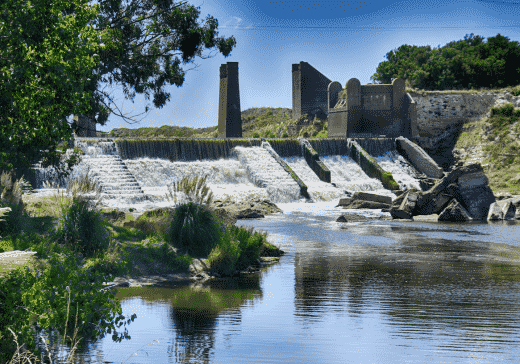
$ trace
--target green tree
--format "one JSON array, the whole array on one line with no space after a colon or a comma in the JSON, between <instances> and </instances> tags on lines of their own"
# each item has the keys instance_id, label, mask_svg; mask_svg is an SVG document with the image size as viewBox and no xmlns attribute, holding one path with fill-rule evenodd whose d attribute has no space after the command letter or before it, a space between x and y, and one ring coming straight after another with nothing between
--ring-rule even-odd
<instances>
[{"instance_id":1,"label":"green tree","mask_svg":"<svg viewBox=\"0 0 520 364\"><path fill-rule=\"evenodd\" d=\"M520 84L520 43L499 34L484 41L484 37L476 36L472 33L461 40L451 42L442 47L433 48L404 45L386 54L387 60L379 64L371 80L383 83L390 83L392 78L401 77L409 80L411 86L422 89L436 90L481 87L487 88L511 86Z\"/></svg>"},{"instance_id":2,"label":"green tree","mask_svg":"<svg viewBox=\"0 0 520 364\"><path fill-rule=\"evenodd\" d=\"M203 23L199 23L200 7L195 7L184 2L176 3L171 0L132 0L124 7L121 0L100 0L100 11L96 18L94 25L98 31L108 32L110 36L100 54L100 61L96 69L92 71L88 88L93 94L90 117L103 126L111 113L123 118L128 122L137 122L134 118L123 114L110 95L101 89L100 83L111 85L116 84L122 85L125 98L134 100L136 93L144 94L147 101L152 95L155 108L162 108L170 98L170 94L164 91L164 85L182 86L185 78L185 71L181 66L195 62L195 57L206 58L213 56L202 54L205 49L216 49L227 58L236 43L234 37L224 38L218 36L218 20L208 15ZM141 115L150 111L147 104L145 110Z\"/></svg>"},{"instance_id":3,"label":"green tree","mask_svg":"<svg viewBox=\"0 0 520 364\"><path fill-rule=\"evenodd\" d=\"M0 110L0 170L22 169L41 159L46 163L60 161L60 154L57 144L71 137L71 128L65 117L74 113L89 112L91 93L84 87L92 68L96 65L95 55L100 53L103 32L97 32L87 24L95 18L97 6L87 6L88 0L57 0L50 2L46 0L3 0L0 5Z\"/></svg>"}]
</instances>

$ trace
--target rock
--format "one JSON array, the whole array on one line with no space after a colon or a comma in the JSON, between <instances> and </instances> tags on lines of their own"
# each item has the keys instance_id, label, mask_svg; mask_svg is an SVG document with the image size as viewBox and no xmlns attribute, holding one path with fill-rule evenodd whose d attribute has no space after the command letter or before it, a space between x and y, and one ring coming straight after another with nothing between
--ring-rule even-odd
<instances>
[{"instance_id":1,"label":"rock","mask_svg":"<svg viewBox=\"0 0 520 364\"><path fill-rule=\"evenodd\" d=\"M391 216L395 219L411 219L413 215L419 195L417 190L408 190L405 194L401 196L396 200L401 199L402 200L400 204L396 205L397 200L392 205L390 212Z\"/></svg>"},{"instance_id":2,"label":"rock","mask_svg":"<svg viewBox=\"0 0 520 364\"><path fill-rule=\"evenodd\" d=\"M388 220L389 218L385 216L369 217L353 213L343 213L343 214L339 216L336 220L336 222L360 222L372 220L376 219L383 220Z\"/></svg>"},{"instance_id":3,"label":"rock","mask_svg":"<svg viewBox=\"0 0 520 364\"><path fill-rule=\"evenodd\" d=\"M335 207L340 207L352 209L386 209L390 208L393 199L389 196L384 196L370 193L362 192L355 192L351 198L344 198L340 199L338 205Z\"/></svg>"},{"instance_id":4,"label":"rock","mask_svg":"<svg viewBox=\"0 0 520 364\"><path fill-rule=\"evenodd\" d=\"M224 201L217 200L213 202L212 207L217 214L226 214L228 221L230 217L235 219L252 218L262 218L266 215L274 213L282 213L284 212L273 203L268 200L257 199L252 201L239 202L231 201ZM220 212L221 210L226 212Z\"/></svg>"},{"instance_id":5,"label":"rock","mask_svg":"<svg viewBox=\"0 0 520 364\"><path fill-rule=\"evenodd\" d=\"M414 214L428 215L442 211L451 197L457 199L462 206L466 209L474 220L484 220L487 216L491 203L495 202L495 198L491 190L488 185L488 181L480 164L474 164L466 166L457 163L443 179L438 182L429 190L420 194Z\"/></svg>"},{"instance_id":6,"label":"rock","mask_svg":"<svg viewBox=\"0 0 520 364\"><path fill-rule=\"evenodd\" d=\"M194 258L191 263L189 267L189 271L193 277L200 279L206 279L210 278L209 274L208 273L209 269L205 262L205 259L200 259Z\"/></svg>"},{"instance_id":7,"label":"rock","mask_svg":"<svg viewBox=\"0 0 520 364\"><path fill-rule=\"evenodd\" d=\"M264 215L260 214L255 211L254 211L251 209L246 209L239 212L236 217L238 219L249 219L260 218L264 218Z\"/></svg>"},{"instance_id":8,"label":"rock","mask_svg":"<svg viewBox=\"0 0 520 364\"><path fill-rule=\"evenodd\" d=\"M491 204L488 213L487 220L489 221L502 220L503 218L503 212L498 203L496 202L495 202Z\"/></svg>"},{"instance_id":9,"label":"rock","mask_svg":"<svg viewBox=\"0 0 520 364\"><path fill-rule=\"evenodd\" d=\"M372 201L356 200L352 198L346 199L340 199L339 204L335 207L342 207L346 209L389 209L391 205L384 203Z\"/></svg>"},{"instance_id":10,"label":"rock","mask_svg":"<svg viewBox=\"0 0 520 364\"><path fill-rule=\"evenodd\" d=\"M479 164L474 164L472 165L461 167L462 172L458 179L458 184L461 197L461 203L468 208L467 210L474 220L483 220L487 217L490 204L496 201L492 191L488 185L488 180L482 168Z\"/></svg>"},{"instance_id":11,"label":"rock","mask_svg":"<svg viewBox=\"0 0 520 364\"><path fill-rule=\"evenodd\" d=\"M386 196L369 193L363 192L355 192L352 197L352 199L362 200L367 201L371 201L384 203L389 205L392 203L392 199L390 196Z\"/></svg>"},{"instance_id":12,"label":"rock","mask_svg":"<svg viewBox=\"0 0 520 364\"><path fill-rule=\"evenodd\" d=\"M509 220L514 219L515 215L515 206L513 205L511 200L509 200L503 205L502 209L503 217L504 220Z\"/></svg>"},{"instance_id":13,"label":"rock","mask_svg":"<svg viewBox=\"0 0 520 364\"><path fill-rule=\"evenodd\" d=\"M455 199L452 199L448 205L439 215L438 221L444 221L461 222L472 221L473 219L466 209Z\"/></svg>"},{"instance_id":14,"label":"rock","mask_svg":"<svg viewBox=\"0 0 520 364\"><path fill-rule=\"evenodd\" d=\"M106 220L110 221L114 221L118 220L123 219L125 218L125 214L124 211L120 211L115 209L113 210L108 212L104 212L103 215Z\"/></svg>"}]
</instances>

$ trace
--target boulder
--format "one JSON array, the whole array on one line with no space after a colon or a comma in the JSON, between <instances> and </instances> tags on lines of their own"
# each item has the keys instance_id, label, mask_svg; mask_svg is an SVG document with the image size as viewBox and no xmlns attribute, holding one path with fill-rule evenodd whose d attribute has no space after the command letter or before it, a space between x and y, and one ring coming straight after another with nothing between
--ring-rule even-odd
<instances>
[{"instance_id":1,"label":"boulder","mask_svg":"<svg viewBox=\"0 0 520 364\"><path fill-rule=\"evenodd\" d=\"M468 212L456 199L452 199L446 208L439 214L438 221L444 221L461 222L472 221L473 219Z\"/></svg>"},{"instance_id":2,"label":"boulder","mask_svg":"<svg viewBox=\"0 0 520 364\"><path fill-rule=\"evenodd\" d=\"M351 198L344 198L340 199L338 205L335 207L340 207L352 209L389 209L392 203L392 199L390 196L386 196L363 192L355 192Z\"/></svg>"},{"instance_id":3,"label":"boulder","mask_svg":"<svg viewBox=\"0 0 520 364\"><path fill-rule=\"evenodd\" d=\"M497 202L495 202L491 204L488 212L487 220L489 221L502 220L503 218L503 212L500 206Z\"/></svg>"},{"instance_id":4,"label":"boulder","mask_svg":"<svg viewBox=\"0 0 520 364\"><path fill-rule=\"evenodd\" d=\"M508 200L502 207L503 219L505 220L509 220L514 219L515 215L515 206L513 205L511 200Z\"/></svg>"},{"instance_id":5,"label":"boulder","mask_svg":"<svg viewBox=\"0 0 520 364\"><path fill-rule=\"evenodd\" d=\"M344 199L340 199L339 204L335 207L342 207L346 209L386 209L390 208L390 204L372 201L358 200L351 198Z\"/></svg>"},{"instance_id":6,"label":"boulder","mask_svg":"<svg viewBox=\"0 0 520 364\"><path fill-rule=\"evenodd\" d=\"M461 173L458 179L458 184L461 197L461 202L467 209L467 210L474 220L485 220L488 214L489 206L496 201L492 191L488 185L488 180L482 168L479 164L472 164L461 168Z\"/></svg>"},{"instance_id":7,"label":"boulder","mask_svg":"<svg viewBox=\"0 0 520 364\"><path fill-rule=\"evenodd\" d=\"M223 201L217 200L213 202L212 207L217 214L225 214L220 210L223 210L228 217L230 216L236 219L253 218L262 218L266 215L274 213L283 213L283 211L274 204L268 200L254 199L256 200L242 202L228 201Z\"/></svg>"},{"instance_id":8,"label":"boulder","mask_svg":"<svg viewBox=\"0 0 520 364\"><path fill-rule=\"evenodd\" d=\"M373 217L369 217L361 215L350 213L344 213L338 217L336 221L337 222L360 222L372 220L377 219L387 219L389 218L383 216Z\"/></svg>"}]
</instances>

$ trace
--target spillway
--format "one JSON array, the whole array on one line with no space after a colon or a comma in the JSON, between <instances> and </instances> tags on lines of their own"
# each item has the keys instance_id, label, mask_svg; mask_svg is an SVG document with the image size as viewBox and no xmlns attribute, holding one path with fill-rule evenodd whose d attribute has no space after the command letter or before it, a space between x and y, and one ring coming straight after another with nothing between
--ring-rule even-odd
<instances>
[{"instance_id":1,"label":"spillway","mask_svg":"<svg viewBox=\"0 0 520 364\"><path fill-rule=\"evenodd\" d=\"M223 140L196 140L184 139L160 140L121 140L77 138L76 143L85 153L82 162L74 168L71 177L76 178L88 172L101 187L104 197L129 204L142 202L156 204L165 202L169 186L185 177L205 176L216 200L230 198L234 200L268 199L276 203L310 201L315 202L336 200L357 191L365 191L395 197L391 191L385 189L378 179L368 177L358 164L349 157L350 142L338 139L308 141L319 154L321 162L330 170L331 183L321 181L304 159L302 148L298 140L273 140L270 145L292 170L285 170L267 150L260 146L260 140L237 139ZM360 144L372 153L375 159L384 170L391 172L401 188L420 188L417 171L396 151L393 140L361 140ZM40 168L37 172L37 187L41 187L41 182L46 179L55 179L50 170ZM303 198L302 181L306 186L310 200ZM59 182L64 188L64 181Z\"/></svg>"}]
</instances>

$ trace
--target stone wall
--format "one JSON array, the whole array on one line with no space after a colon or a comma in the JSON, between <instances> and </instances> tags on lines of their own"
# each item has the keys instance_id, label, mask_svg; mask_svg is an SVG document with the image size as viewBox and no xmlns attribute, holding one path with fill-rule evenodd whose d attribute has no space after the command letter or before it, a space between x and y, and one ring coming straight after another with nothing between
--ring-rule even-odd
<instances>
[{"instance_id":1,"label":"stone wall","mask_svg":"<svg viewBox=\"0 0 520 364\"><path fill-rule=\"evenodd\" d=\"M220 68L219 110L218 125L218 138L242 137L242 127L240 101L238 73L238 62L229 62L226 64L222 64Z\"/></svg>"},{"instance_id":2,"label":"stone wall","mask_svg":"<svg viewBox=\"0 0 520 364\"><path fill-rule=\"evenodd\" d=\"M417 131L419 137L432 137L440 134L451 125L480 119L486 115L497 99L499 94L495 93L444 93L440 91L438 92L428 92L423 94L419 94L410 92L411 97L415 100L417 113Z\"/></svg>"}]
</instances>

